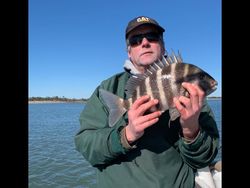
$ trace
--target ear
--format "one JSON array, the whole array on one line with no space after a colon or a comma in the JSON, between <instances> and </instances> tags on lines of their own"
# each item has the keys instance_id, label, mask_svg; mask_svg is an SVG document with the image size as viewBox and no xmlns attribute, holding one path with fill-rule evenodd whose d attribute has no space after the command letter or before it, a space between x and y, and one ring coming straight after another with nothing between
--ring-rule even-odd
<instances>
[{"instance_id":1,"label":"ear","mask_svg":"<svg viewBox=\"0 0 250 188\"><path fill-rule=\"evenodd\" d=\"M131 58L131 51L129 46L127 49L127 53L130 60Z\"/></svg>"}]
</instances>

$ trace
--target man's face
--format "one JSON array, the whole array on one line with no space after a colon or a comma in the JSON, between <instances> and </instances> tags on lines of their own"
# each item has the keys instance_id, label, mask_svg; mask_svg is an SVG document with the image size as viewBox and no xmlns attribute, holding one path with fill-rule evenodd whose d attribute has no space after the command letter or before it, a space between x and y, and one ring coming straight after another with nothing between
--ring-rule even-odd
<instances>
[{"instance_id":1,"label":"man's face","mask_svg":"<svg viewBox=\"0 0 250 188\"><path fill-rule=\"evenodd\" d=\"M154 26L146 25L142 25L135 29L131 31L132 32L128 35L128 39L130 42L128 50L128 55L131 61L139 71L143 73L144 72L146 67L151 64L155 61L161 58L164 53L165 50L160 41L159 43L159 38L158 31Z\"/></svg>"}]
</instances>

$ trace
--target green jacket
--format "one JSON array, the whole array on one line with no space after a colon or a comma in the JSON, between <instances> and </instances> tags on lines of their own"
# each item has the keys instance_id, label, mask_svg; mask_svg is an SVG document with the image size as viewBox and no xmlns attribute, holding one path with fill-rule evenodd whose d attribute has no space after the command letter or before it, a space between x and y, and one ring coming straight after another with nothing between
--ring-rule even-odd
<instances>
[{"instance_id":1,"label":"green jacket","mask_svg":"<svg viewBox=\"0 0 250 188\"><path fill-rule=\"evenodd\" d=\"M128 123L127 113L111 128L108 124L108 111L104 103L99 96L98 90L101 88L110 91L122 98L126 98L124 90L125 86L130 74L125 71L112 77L102 82L96 89L88 101L80 117L80 129L75 138L76 148L92 166L97 167L97 187L104 188L167 188L194 188L194 177L195 169L204 167L210 164L216 156L218 151L218 143L219 135L216 123L212 112L209 106L205 102L199 121L202 130L196 140L192 143L186 143L180 135L181 128L178 119L171 123L170 127L168 126L169 116L168 111L162 114L159 121L154 125L146 129L144 135L139 139L134 148L130 149L123 147L121 141L120 130Z\"/></svg>"}]
</instances>

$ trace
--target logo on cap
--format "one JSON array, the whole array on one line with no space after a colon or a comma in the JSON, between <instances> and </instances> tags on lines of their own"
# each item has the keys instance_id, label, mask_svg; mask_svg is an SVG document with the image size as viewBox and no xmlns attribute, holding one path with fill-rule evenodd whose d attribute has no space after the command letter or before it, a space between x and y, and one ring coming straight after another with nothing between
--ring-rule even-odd
<instances>
[{"instance_id":1,"label":"logo on cap","mask_svg":"<svg viewBox=\"0 0 250 188\"><path fill-rule=\"evenodd\" d=\"M137 22L149 22L151 20L149 18L145 17L139 17L141 18L137 18Z\"/></svg>"}]
</instances>

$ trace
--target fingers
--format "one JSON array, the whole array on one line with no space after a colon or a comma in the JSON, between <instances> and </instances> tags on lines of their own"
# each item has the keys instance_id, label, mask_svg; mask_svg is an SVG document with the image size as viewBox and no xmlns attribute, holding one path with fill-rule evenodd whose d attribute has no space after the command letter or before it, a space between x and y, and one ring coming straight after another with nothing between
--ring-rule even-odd
<instances>
[{"instance_id":1,"label":"fingers","mask_svg":"<svg viewBox=\"0 0 250 188\"><path fill-rule=\"evenodd\" d=\"M127 127L126 126L126 131L127 135L126 136L128 141L131 142L135 141L136 140L141 137L144 133L144 130L148 127L154 124L159 121L159 115L160 117L161 113L160 111L157 111L150 114L143 116L132 116L134 115L129 113L129 123Z\"/></svg>"},{"instance_id":2,"label":"fingers","mask_svg":"<svg viewBox=\"0 0 250 188\"><path fill-rule=\"evenodd\" d=\"M161 116L161 111L158 111L154 112L150 114L143 116L142 115L140 119L138 119L138 124L140 124L140 126L143 130L149 126L156 123L159 119L160 114Z\"/></svg>"},{"instance_id":3,"label":"fingers","mask_svg":"<svg viewBox=\"0 0 250 188\"><path fill-rule=\"evenodd\" d=\"M190 100L187 98L185 98L181 96L181 98L180 96L178 100L175 96L174 100L175 106L180 113L182 114L186 111L185 110L186 105L185 107L183 101L186 100ZM187 102L186 103L187 105Z\"/></svg>"},{"instance_id":4,"label":"fingers","mask_svg":"<svg viewBox=\"0 0 250 188\"><path fill-rule=\"evenodd\" d=\"M199 105L202 106L205 98L205 92L197 86L195 87L197 87L197 91L199 96Z\"/></svg>"},{"instance_id":5,"label":"fingers","mask_svg":"<svg viewBox=\"0 0 250 188\"><path fill-rule=\"evenodd\" d=\"M135 101L131 107L132 110L136 110L139 106L149 100L150 96L148 95L144 95L146 96L143 96L139 98Z\"/></svg>"},{"instance_id":6,"label":"fingers","mask_svg":"<svg viewBox=\"0 0 250 188\"><path fill-rule=\"evenodd\" d=\"M190 100L191 104L189 105L187 100L183 100L183 103L188 107L192 107L190 108L194 107L195 108L200 107L202 106L205 95L204 91L197 85L195 84L184 82L183 81L182 86L189 92L190 96ZM191 105L193 106L190 106Z\"/></svg>"},{"instance_id":7,"label":"fingers","mask_svg":"<svg viewBox=\"0 0 250 188\"><path fill-rule=\"evenodd\" d=\"M202 107L205 94L200 88L198 85L191 83L183 82L182 85L188 92L189 93L189 97L181 96L179 98L175 98L174 101L176 107L179 112L180 112L182 119L187 119L193 116L193 115L198 116L199 113Z\"/></svg>"},{"instance_id":8,"label":"fingers","mask_svg":"<svg viewBox=\"0 0 250 188\"><path fill-rule=\"evenodd\" d=\"M131 111L132 110L136 111L137 116L142 115L148 110L157 104L158 104L158 100L156 99L150 100L150 96L146 95L144 96L143 96L137 99L131 107Z\"/></svg>"},{"instance_id":9,"label":"fingers","mask_svg":"<svg viewBox=\"0 0 250 188\"><path fill-rule=\"evenodd\" d=\"M185 82L187 83L182 83L182 86L188 91L189 95L189 97L181 96L177 98L174 98L174 102L177 109L180 113L180 123L183 129L182 130L184 136L188 138L193 138L194 134L195 136L197 132L198 129L199 131L199 118L202 107L205 94L198 85Z\"/></svg>"},{"instance_id":10,"label":"fingers","mask_svg":"<svg viewBox=\"0 0 250 188\"><path fill-rule=\"evenodd\" d=\"M150 100L150 96L145 95L141 97L135 101L131 107L128 112L128 121L129 119L128 125L126 128L126 136L128 141L131 142L136 140L141 137L144 133L144 130L148 127L154 124L159 120L159 116L161 115L161 111L155 111L151 113L145 114L146 111L150 111L148 110L153 107L158 103L157 99Z\"/></svg>"},{"instance_id":11,"label":"fingers","mask_svg":"<svg viewBox=\"0 0 250 188\"><path fill-rule=\"evenodd\" d=\"M175 106L180 113L181 114L183 114L185 112L185 108L181 103L179 99L175 98L172 100L174 100Z\"/></svg>"}]
</instances>

